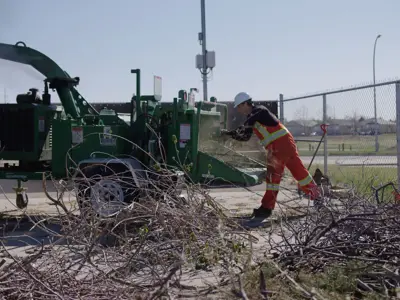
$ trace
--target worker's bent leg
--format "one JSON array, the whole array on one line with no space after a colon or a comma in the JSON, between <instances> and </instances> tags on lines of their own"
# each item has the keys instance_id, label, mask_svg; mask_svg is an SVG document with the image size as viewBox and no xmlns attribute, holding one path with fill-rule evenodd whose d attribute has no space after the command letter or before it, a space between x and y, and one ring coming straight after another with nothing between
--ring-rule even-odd
<instances>
[{"instance_id":1,"label":"worker's bent leg","mask_svg":"<svg viewBox=\"0 0 400 300\"><path fill-rule=\"evenodd\" d=\"M298 154L297 151L294 155L290 157L286 163L286 166L292 174L295 179L297 180L300 187L305 194L309 195L311 200L314 200L320 197L320 192L318 187L314 181L312 177L308 171L305 167Z\"/></svg>"},{"instance_id":2,"label":"worker's bent leg","mask_svg":"<svg viewBox=\"0 0 400 300\"><path fill-rule=\"evenodd\" d=\"M261 202L263 208L274 210L276 202L280 184L283 175L285 164L272 153L268 155L267 162L266 190Z\"/></svg>"}]
</instances>

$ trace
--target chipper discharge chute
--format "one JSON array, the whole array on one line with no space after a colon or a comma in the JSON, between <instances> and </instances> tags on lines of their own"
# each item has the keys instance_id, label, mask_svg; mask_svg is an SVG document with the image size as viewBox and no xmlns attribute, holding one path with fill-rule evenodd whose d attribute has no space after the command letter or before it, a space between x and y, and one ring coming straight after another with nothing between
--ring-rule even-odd
<instances>
[{"instance_id":1,"label":"chipper discharge chute","mask_svg":"<svg viewBox=\"0 0 400 300\"><path fill-rule=\"evenodd\" d=\"M141 83L141 72L138 68L130 71L136 75L136 93L130 101L130 112L127 116L119 115L114 110L106 109L98 111L78 92L77 87L80 81L78 77L73 78L46 55L20 42L14 45L0 43L0 59L26 64L31 66L44 76L44 86L42 95L37 89L32 89L26 94L19 95L14 103L0 104L0 142L1 146L0 159L7 161L18 161L15 165L6 163L0 167L0 177L4 179L16 179L18 183L15 189L17 197L17 206L21 208L26 207L28 200L22 181L42 179L44 173L49 174L56 178L73 181L78 191L82 190L82 179L91 179L82 199L91 199L103 195L99 190L106 191L112 189L118 191L116 200L102 199L97 201L116 201L124 205L140 197L142 190L148 189L147 180L166 170L172 173L177 186L185 177L195 182L207 182L212 178L239 184L252 185L260 182L257 172L229 163L207 151L201 149L202 141L207 140L216 140L222 127L226 127L226 112L225 120L221 122L221 113L209 107L217 106L226 110L226 106L210 102L195 102L192 94L182 89L172 103L161 102L161 77L154 76L154 95L142 95L140 87ZM128 177L129 187L122 186L117 180L110 177L110 169L122 173ZM57 92L60 103L53 103L49 90ZM203 127L205 119L212 124L207 128ZM202 138L203 133L207 135L207 139Z\"/></svg>"}]
</instances>

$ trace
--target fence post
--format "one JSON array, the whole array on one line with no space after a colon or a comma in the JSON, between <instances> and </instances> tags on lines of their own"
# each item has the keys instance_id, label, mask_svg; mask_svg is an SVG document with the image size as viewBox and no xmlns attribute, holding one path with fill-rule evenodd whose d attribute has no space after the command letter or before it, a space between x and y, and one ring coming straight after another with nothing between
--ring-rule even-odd
<instances>
[{"instance_id":1,"label":"fence post","mask_svg":"<svg viewBox=\"0 0 400 300\"><path fill-rule=\"evenodd\" d=\"M284 123L284 107L283 94L279 94L279 106L280 120L283 125Z\"/></svg>"},{"instance_id":2,"label":"fence post","mask_svg":"<svg viewBox=\"0 0 400 300\"><path fill-rule=\"evenodd\" d=\"M328 172L328 142L327 137L328 135L327 132L324 138L324 174L327 174ZM323 123L326 124L327 122L327 103L326 94L323 94Z\"/></svg>"},{"instance_id":3,"label":"fence post","mask_svg":"<svg viewBox=\"0 0 400 300\"><path fill-rule=\"evenodd\" d=\"M397 149L397 179L398 187L400 187L400 82L396 82L396 129Z\"/></svg>"}]
</instances>

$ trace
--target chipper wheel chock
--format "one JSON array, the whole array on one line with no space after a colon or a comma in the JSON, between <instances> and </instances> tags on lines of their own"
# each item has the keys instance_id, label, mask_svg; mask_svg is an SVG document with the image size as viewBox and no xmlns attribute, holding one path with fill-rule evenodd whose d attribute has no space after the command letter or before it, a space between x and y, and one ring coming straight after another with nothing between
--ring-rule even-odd
<instances>
[{"instance_id":1,"label":"chipper wheel chock","mask_svg":"<svg viewBox=\"0 0 400 300\"><path fill-rule=\"evenodd\" d=\"M23 209L27 207L29 199L28 200L28 196L26 192L27 188L23 187L22 184L22 180L18 179L17 182L17 187L15 187L13 188L16 193L16 205L19 209Z\"/></svg>"}]
</instances>

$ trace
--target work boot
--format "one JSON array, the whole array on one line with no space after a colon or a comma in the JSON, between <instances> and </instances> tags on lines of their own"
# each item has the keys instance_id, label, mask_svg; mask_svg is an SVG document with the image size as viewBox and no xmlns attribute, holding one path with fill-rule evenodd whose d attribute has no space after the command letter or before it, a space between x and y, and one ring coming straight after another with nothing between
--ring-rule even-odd
<instances>
[{"instance_id":1,"label":"work boot","mask_svg":"<svg viewBox=\"0 0 400 300\"><path fill-rule=\"evenodd\" d=\"M260 207L253 210L253 214L250 217L250 219L244 219L242 225L246 228L254 228L258 227L262 224L264 220L271 216L272 212L272 209L268 209L261 206Z\"/></svg>"},{"instance_id":2,"label":"work boot","mask_svg":"<svg viewBox=\"0 0 400 300\"><path fill-rule=\"evenodd\" d=\"M261 207L254 209L251 218L246 220L245 221L242 225L246 228L254 228L258 227L262 225L264 220L271 216L272 212L272 209L268 209L261 206Z\"/></svg>"},{"instance_id":3,"label":"work boot","mask_svg":"<svg viewBox=\"0 0 400 300\"><path fill-rule=\"evenodd\" d=\"M270 217L272 213L272 209L265 208L262 206L258 207L260 208L254 209L253 208L253 212L252 217L255 218L266 218Z\"/></svg>"}]
</instances>

